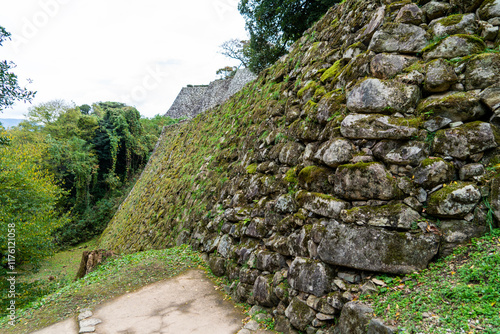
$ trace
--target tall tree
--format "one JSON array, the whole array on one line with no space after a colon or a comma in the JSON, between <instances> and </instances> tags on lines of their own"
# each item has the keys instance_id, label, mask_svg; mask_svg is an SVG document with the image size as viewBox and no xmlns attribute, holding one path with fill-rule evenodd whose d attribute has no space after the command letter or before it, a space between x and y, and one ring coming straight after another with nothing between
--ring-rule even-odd
<instances>
[{"instance_id":1,"label":"tall tree","mask_svg":"<svg viewBox=\"0 0 500 334\"><path fill-rule=\"evenodd\" d=\"M240 0L238 8L246 22L246 28L250 35L250 59L247 66L253 71L257 73L273 63L280 57L286 53L291 44L301 37L302 33L321 17L328 9L341 0Z\"/></svg>"}]
</instances>

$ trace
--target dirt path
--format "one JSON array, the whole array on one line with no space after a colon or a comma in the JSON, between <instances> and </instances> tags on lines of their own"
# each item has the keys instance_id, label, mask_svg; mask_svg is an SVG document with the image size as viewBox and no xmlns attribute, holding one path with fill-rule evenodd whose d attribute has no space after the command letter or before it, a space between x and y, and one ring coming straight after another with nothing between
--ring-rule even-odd
<instances>
[{"instance_id":1,"label":"dirt path","mask_svg":"<svg viewBox=\"0 0 500 334\"><path fill-rule=\"evenodd\" d=\"M223 300L223 295L215 290L213 282L208 279L202 270L191 270L179 276L147 286L135 292L127 294L94 309L92 316L84 320L91 324L100 320L101 322L95 325L95 334L162 334L170 333L181 334L185 333L216 334L232 334L240 331L245 315L230 302ZM69 334L82 332L82 323L78 326L76 319L70 319L33 333L34 334ZM245 328L241 333L249 333Z\"/></svg>"}]
</instances>

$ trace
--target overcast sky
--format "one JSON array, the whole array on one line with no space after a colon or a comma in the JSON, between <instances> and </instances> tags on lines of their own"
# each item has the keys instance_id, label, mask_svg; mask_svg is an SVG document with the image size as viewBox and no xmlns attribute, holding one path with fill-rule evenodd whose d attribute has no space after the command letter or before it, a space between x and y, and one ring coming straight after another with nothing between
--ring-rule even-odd
<instances>
[{"instance_id":1,"label":"overcast sky","mask_svg":"<svg viewBox=\"0 0 500 334\"><path fill-rule=\"evenodd\" d=\"M206 84L215 79L217 69L225 66L239 64L217 53L221 43L232 38L247 39L243 19L237 11L238 0L42 0L0 0L0 25L13 34L12 40L0 48L0 60L12 60L18 67L14 70L23 86L28 78L34 81L26 87L37 92L33 105L55 99L63 99L78 105L104 101L123 102L136 107L142 115L149 117L166 112L182 87L188 84ZM21 118L31 105L18 102L15 106L0 113L0 118Z\"/></svg>"}]
</instances>

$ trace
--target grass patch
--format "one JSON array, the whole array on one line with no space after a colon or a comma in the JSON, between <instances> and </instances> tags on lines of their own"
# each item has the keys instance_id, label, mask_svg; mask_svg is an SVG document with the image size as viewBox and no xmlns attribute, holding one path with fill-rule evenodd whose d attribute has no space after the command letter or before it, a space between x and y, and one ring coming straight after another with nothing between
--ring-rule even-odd
<instances>
[{"instance_id":1,"label":"grass patch","mask_svg":"<svg viewBox=\"0 0 500 334\"><path fill-rule=\"evenodd\" d=\"M397 326L405 333L499 333L500 323L500 229L496 229L483 238L475 239L468 245L456 249L453 255L432 264L426 270L404 277L395 277L385 276L379 277L389 285L380 289L380 295L364 297L365 301L370 302L377 316L383 318L386 322Z\"/></svg>"},{"instance_id":2,"label":"grass patch","mask_svg":"<svg viewBox=\"0 0 500 334\"><path fill-rule=\"evenodd\" d=\"M75 315L83 308L92 307L123 294L136 290L146 285L175 276L191 268L206 267L199 253L192 251L189 246L181 246L163 250L153 250L121 256L107 260L93 272L78 281L72 281L68 279L54 291L44 297L31 302L26 306L17 310L17 323L14 327L9 325L6 317L0 318L0 328L2 333L28 333L47 326ZM56 263L53 268L61 268Z\"/></svg>"}]
</instances>

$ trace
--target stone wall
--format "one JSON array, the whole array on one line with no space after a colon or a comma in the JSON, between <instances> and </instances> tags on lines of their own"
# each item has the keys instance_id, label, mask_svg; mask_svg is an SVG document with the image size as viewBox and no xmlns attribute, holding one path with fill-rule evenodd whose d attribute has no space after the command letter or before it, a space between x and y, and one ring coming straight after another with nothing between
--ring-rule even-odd
<instances>
[{"instance_id":1,"label":"stone wall","mask_svg":"<svg viewBox=\"0 0 500 334\"><path fill-rule=\"evenodd\" d=\"M373 319L371 309L353 302L363 293L372 293L380 282L372 279L374 273L405 274L425 268L433 258L449 254L454 247L484 233L497 224L500 217L499 174L500 58L499 47L500 1L420 1L421 7L410 1L347 0L332 9L291 48L290 53L225 103L198 116L161 141L148 169L100 239L102 247L129 252L186 243L205 253L213 274L227 276L231 282L229 289L235 299L273 309L277 330L289 333L303 332L328 333L365 333L368 325L370 333L392 333L392 329Z\"/></svg>"},{"instance_id":2,"label":"stone wall","mask_svg":"<svg viewBox=\"0 0 500 334\"><path fill-rule=\"evenodd\" d=\"M183 117L192 118L208 109L220 104L224 102L240 90L249 82L257 78L249 69L239 69L233 78L222 80L217 80L212 82L206 86L190 86L182 88L179 94L165 115L174 118L179 118Z\"/></svg>"}]
</instances>

